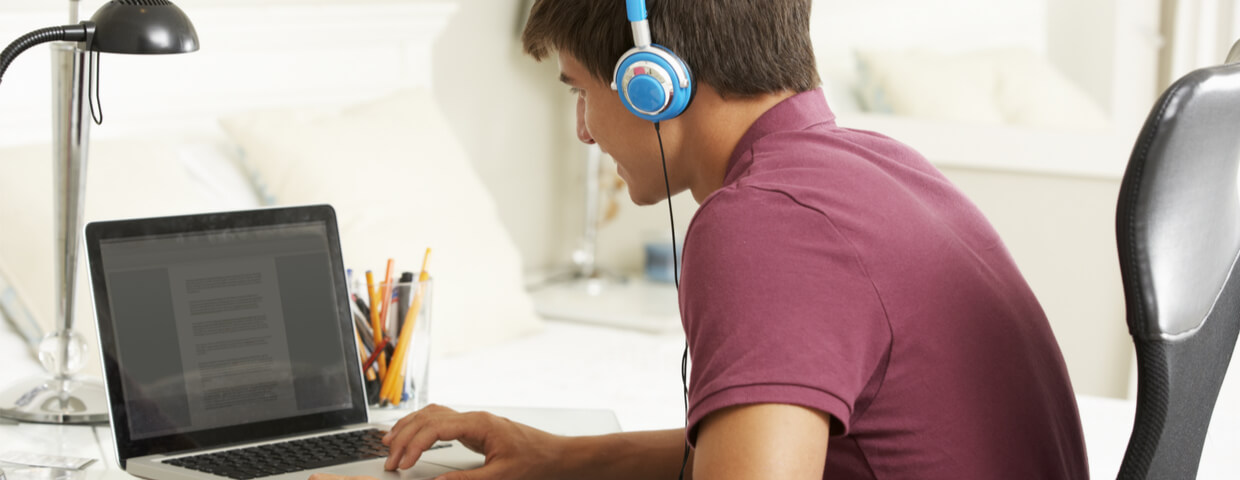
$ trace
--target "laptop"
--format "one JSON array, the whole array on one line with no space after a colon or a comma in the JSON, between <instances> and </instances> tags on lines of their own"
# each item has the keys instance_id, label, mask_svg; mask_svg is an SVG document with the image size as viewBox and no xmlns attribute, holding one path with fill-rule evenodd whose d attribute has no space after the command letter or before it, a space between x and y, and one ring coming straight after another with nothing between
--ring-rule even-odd
<instances>
[{"instance_id":1,"label":"laptop","mask_svg":"<svg viewBox=\"0 0 1240 480\"><path fill-rule=\"evenodd\" d=\"M431 478L450 471L480 467L484 458L455 442L441 442L426 452L412 469L399 472L383 471L387 450L378 440L388 426L370 423L334 210L327 204L179 216L94 222L86 225L85 236L115 453L121 468L132 475L157 480L253 479L302 480L317 472L406 480Z\"/></svg>"}]
</instances>

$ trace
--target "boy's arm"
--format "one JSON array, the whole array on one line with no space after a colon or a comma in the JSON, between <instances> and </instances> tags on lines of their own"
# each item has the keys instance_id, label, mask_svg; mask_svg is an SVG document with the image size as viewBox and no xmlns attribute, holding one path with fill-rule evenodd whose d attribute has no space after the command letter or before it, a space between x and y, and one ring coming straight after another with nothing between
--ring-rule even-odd
<instances>
[{"instance_id":1,"label":"boy's arm","mask_svg":"<svg viewBox=\"0 0 1240 480\"><path fill-rule=\"evenodd\" d=\"M712 413L702 420L698 427L694 465L696 473L702 478L715 480L761 479L768 478L791 479L823 479L831 415L814 409L786 404L754 404L726 408Z\"/></svg>"},{"instance_id":2,"label":"boy's arm","mask_svg":"<svg viewBox=\"0 0 1240 480\"><path fill-rule=\"evenodd\" d=\"M638 478L656 478L674 480L680 471L684 452L685 432L682 428L670 430L619 433L590 437L563 437L568 443L565 458L565 469L561 478L565 480L586 478L604 480L614 479L623 480ZM693 453L691 452L685 470L685 480L692 478Z\"/></svg>"}]
</instances>

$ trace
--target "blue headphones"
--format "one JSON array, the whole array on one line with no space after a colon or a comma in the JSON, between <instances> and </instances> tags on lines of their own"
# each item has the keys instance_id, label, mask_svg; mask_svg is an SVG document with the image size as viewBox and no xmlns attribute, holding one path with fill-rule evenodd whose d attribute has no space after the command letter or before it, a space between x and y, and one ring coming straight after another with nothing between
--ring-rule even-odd
<instances>
[{"instance_id":1,"label":"blue headphones","mask_svg":"<svg viewBox=\"0 0 1240 480\"><path fill-rule=\"evenodd\" d=\"M658 122L676 117L685 111L691 101L695 88L690 70L685 62L665 47L652 43L645 0L626 0L627 16L631 23L635 46L622 55L615 68L611 88L618 92L622 103L631 112L640 118L653 122Z\"/></svg>"}]
</instances>

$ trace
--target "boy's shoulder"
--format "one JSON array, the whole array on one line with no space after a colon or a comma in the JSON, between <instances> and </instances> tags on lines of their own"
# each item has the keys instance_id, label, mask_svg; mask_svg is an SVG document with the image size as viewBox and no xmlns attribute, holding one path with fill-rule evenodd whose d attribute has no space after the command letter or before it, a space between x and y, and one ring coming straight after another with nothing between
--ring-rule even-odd
<instances>
[{"instance_id":1,"label":"boy's shoulder","mask_svg":"<svg viewBox=\"0 0 1240 480\"><path fill-rule=\"evenodd\" d=\"M746 182L742 181L721 188L708 197L699 207L690 224L688 234L697 236L708 232L712 235L727 233L730 238L739 230L747 230L756 233L775 231L782 225L796 224L803 229L811 228L826 217L826 213L815 206L799 200L794 192L777 183L761 181Z\"/></svg>"}]
</instances>

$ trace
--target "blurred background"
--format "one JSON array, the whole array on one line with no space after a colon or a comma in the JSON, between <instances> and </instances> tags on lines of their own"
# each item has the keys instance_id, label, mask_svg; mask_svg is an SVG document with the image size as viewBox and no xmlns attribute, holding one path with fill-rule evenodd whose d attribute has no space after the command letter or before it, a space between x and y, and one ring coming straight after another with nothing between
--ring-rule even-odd
<instances>
[{"instance_id":1,"label":"blurred background","mask_svg":"<svg viewBox=\"0 0 1240 480\"><path fill-rule=\"evenodd\" d=\"M1078 393L1117 397L1129 396L1132 352L1123 319L1123 302L1114 244L1113 215L1121 174L1138 130L1158 93L1178 76L1196 67L1221 62L1238 33L1236 3L1230 0L814 0L812 28L826 95L842 126L881 132L916 147L963 189L995 224L1044 306L1062 346ZM599 169L586 168L591 152L574 138L573 98L558 81L555 61L537 63L522 53L519 38L529 0L364 0L352 2L316 0L266 0L258 2L183 0L176 3L188 12L231 5L246 9L272 5L449 4L454 7L432 45L427 74L434 104L494 203L494 212L520 258L522 276L528 279L573 267L591 217L598 231L591 238L594 265L620 275L641 279L645 270L645 245L666 231L666 205L638 208L630 204L605 156ZM39 52L24 56L0 85L0 149L46 142L46 60L34 60ZM12 39L34 27L56 23L63 8L45 1L0 0L0 38ZM108 95L128 82L118 66L102 83L103 100L123 120L126 101ZM691 197L683 194L673 200L681 236L697 206ZM38 311L51 311L42 283L25 287ZM123 137L127 133L105 124L94 132L99 140ZM26 255L8 245L0 255L10 258ZM24 201L7 193L2 202L14 206ZM91 12L100 2L82 2L82 12ZM470 219L462 218L459 227L468 231ZM16 118L15 111L30 111L32 116ZM203 36L204 51L213 39Z\"/></svg>"}]
</instances>

